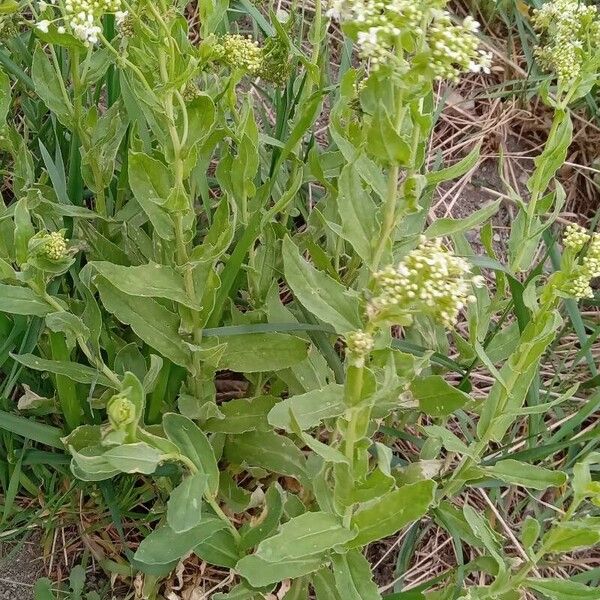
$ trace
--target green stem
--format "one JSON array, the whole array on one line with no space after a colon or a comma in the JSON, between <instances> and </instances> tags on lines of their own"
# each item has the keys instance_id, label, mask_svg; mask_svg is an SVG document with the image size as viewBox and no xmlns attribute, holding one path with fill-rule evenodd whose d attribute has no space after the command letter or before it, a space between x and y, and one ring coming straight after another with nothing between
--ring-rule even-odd
<instances>
[{"instance_id":1,"label":"green stem","mask_svg":"<svg viewBox=\"0 0 600 600\"><path fill-rule=\"evenodd\" d=\"M400 168L399 164L393 164L388 171L386 195L383 210L383 220L381 228L381 234L374 249L372 270L375 271L379 268L385 249L396 227L397 219L398 182L400 173ZM406 111L404 104L404 95L403 90L398 90L395 102L395 128L398 133L401 129ZM401 56L401 49L399 53ZM416 130L416 123L414 127Z\"/></svg>"},{"instance_id":2,"label":"green stem","mask_svg":"<svg viewBox=\"0 0 600 600\"><path fill-rule=\"evenodd\" d=\"M387 189L383 213L383 220L381 228L381 235L377 243L374 254L373 263L373 271L377 270L381 261L384 252L390 236L393 232L396 218L397 193L399 173L399 165L393 165L390 169L388 176Z\"/></svg>"},{"instance_id":3,"label":"green stem","mask_svg":"<svg viewBox=\"0 0 600 600\"><path fill-rule=\"evenodd\" d=\"M545 160L538 164L534 173L531 179L536 185L531 192L531 196L526 211L525 230L523 236L523 243L519 244L516 256L513 262L512 268L515 272L519 270L524 259L525 253L529 247L528 243L531 236L532 228L536 213L537 205L545 190L539 187L537 179L537 175L546 169L547 160ZM559 126L565 117L564 112L567 106L557 106L543 152L553 144L555 136Z\"/></svg>"}]
</instances>

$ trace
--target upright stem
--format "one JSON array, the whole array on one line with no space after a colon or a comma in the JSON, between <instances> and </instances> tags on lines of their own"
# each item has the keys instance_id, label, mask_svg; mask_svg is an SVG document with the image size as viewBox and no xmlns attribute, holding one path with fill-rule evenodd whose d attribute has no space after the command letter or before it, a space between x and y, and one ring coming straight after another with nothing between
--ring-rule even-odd
<instances>
[{"instance_id":1,"label":"upright stem","mask_svg":"<svg viewBox=\"0 0 600 600\"><path fill-rule=\"evenodd\" d=\"M373 271L376 271L379 267L387 244L394 231L396 225L397 215L398 183L400 172L400 167L398 163L391 165L388 174L386 196L383 209L383 220L381 228L381 234L376 244L373 256ZM398 90L397 94L395 110L395 128L398 133L403 123L406 110L404 106L404 95L403 90Z\"/></svg>"},{"instance_id":2,"label":"upright stem","mask_svg":"<svg viewBox=\"0 0 600 600\"><path fill-rule=\"evenodd\" d=\"M351 417L348 423L345 440L345 455L352 464L354 458L354 449L357 439L358 412L352 408L359 404L361 399L364 376L364 366L356 366L350 365L347 370L347 375L345 385L345 396L346 404L349 408L351 412Z\"/></svg>"}]
</instances>

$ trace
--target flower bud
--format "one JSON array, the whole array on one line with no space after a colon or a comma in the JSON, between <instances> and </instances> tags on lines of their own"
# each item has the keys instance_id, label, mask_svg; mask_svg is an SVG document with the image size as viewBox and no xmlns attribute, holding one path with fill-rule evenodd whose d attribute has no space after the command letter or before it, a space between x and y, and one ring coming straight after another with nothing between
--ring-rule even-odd
<instances>
[{"instance_id":1,"label":"flower bud","mask_svg":"<svg viewBox=\"0 0 600 600\"><path fill-rule=\"evenodd\" d=\"M122 394L117 394L110 399L107 405L107 413L109 421L113 429L118 430L122 430L136 421L137 418L135 405L127 397Z\"/></svg>"},{"instance_id":2,"label":"flower bud","mask_svg":"<svg viewBox=\"0 0 600 600\"><path fill-rule=\"evenodd\" d=\"M54 232L47 234L44 243L41 249L41 253L50 260L55 261L61 260L67 257L68 253L67 241L62 232Z\"/></svg>"},{"instance_id":3,"label":"flower bud","mask_svg":"<svg viewBox=\"0 0 600 600\"><path fill-rule=\"evenodd\" d=\"M364 366L366 359L372 351L374 347L374 340L371 334L362 330L357 330L347 335L346 339L348 354L348 360L353 366L360 367Z\"/></svg>"}]
</instances>

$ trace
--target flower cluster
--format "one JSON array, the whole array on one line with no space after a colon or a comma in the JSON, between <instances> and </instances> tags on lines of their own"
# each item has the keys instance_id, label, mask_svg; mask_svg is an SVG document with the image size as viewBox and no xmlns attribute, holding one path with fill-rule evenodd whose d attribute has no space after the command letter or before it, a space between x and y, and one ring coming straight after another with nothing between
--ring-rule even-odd
<instances>
[{"instance_id":1,"label":"flower cluster","mask_svg":"<svg viewBox=\"0 0 600 600\"><path fill-rule=\"evenodd\" d=\"M421 49L429 54L428 64L433 68L435 77L440 78L456 79L460 73L468 71L489 71L490 55L478 49L479 42L476 35L479 25L473 18L467 17L462 24L454 24L449 13L441 8L446 4L443 0L331 0L327 15L342 22L349 32L355 38L362 57L369 60L373 69L393 60L395 52L403 46L403 40L408 36L425 37L425 47Z\"/></svg>"},{"instance_id":2,"label":"flower cluster","mask_svg":"<svg viewBox=\"0 0 600 600\"><path fill-rule=\"evenodd\" d=\"M55 20L64 23L58 27L59 33L64 33L67 25L75 36L88 45L98 43L98 37L102 30L100 19L105 13L115 13L118 17L126 15L121 10L121 0L65 0L63 5L64 17L60 17ZM47 32L52 21L45 19L37 22L37 28L43 32ZM44 1L39 2L40 11L45 11L49 6L55 4L58 0L50 0L50 5Z\"/></svg>"},{"instance_id":3,"label":"flower cluster","mask_svg":"<svg viewBox=\"0 0 600 600\"><path fill-rule=\"evenodd\" d=\"M349 361L355 366L361 367L365 365L365 360L372 351L374 347L374 340L371 334L362 330L357 330L347 335L346 339Z\"/></svg>"},{"instance_id":4,"label":"flower cluster","mask_svg":"<svg viewBox=\"0 0 600 600\"><path fill-rule=\"evenodd\" d=\"M591 238L591 237L584 228L577 224L572 224L567 225L563 238L563 243L564 247L573 250L575 253L580 252Z\"/></svg>"},{"instance_id":5,"label":"flower cluster","mask_svg":"<svg viewBox=\"0 0 600 600\"><path fill-rule=\"evenodd\" d=\"M67 241L64 236L63 232L52 232L43 237L43 244L41 247L41 253L50 260L55 261L61 260L67 257L68 253Z\"/></svg>"},{"instance_id":6,"label":"flower cluster","mask_svg":"<svg viewBox=\"0 0 600 600\"><path fill-rule=\"evenodd\" d=\"M555 72L559 78L565 81L572 81L579 76L586 61L597 52L600 44L600 25L598 21L598 12L596 6L587 6L579 0L551 0L534 12L533 21L535 27L543 36L543 45L536 48L536 56L541 67L546 70Z\"/></svg>"},{"instance_id":7,"label":"flower cluster","mask_svg":"<svg viewBox=\"0 0 600 600\"><path fill-rule=\"evenodd\" d=\"M212 45L212 59L227 65L232 68L239 69L252 75L282 86L287 80L291 68L289 43L278 33L267 38L262 48L250 35L246 37L238 34L225 35Z\"/></svg>"},{"instance_id":8,"label":"flower cluster","mask_svg":"<svg viewBox=\"0 0 600 600\"><path fill-rule=\"evenodd\" d=\"M563 241L564 246L575 252L580 252L589 241L589 245L586 253L581 261L575 264L568 275L567 280L563 288L564 292L576 299L586 298L590 298L594 296L590 283L593 278L600 277L600 234L595 233L591 236L581 227L577 225L570 225L567 229L564 236Z\"/></svg>"},{"instance_id":9,"label":"flower cluster","mask_svg":"<svg viewBox=\"0 0 600 600\"><path fill-rule=\"evenodd\" d=\"M422 236L420 245L408 254L397 267L388 267L374 274L378 288L378 292L371 301L367 311L370 318L376 318L378 314L397 309L407 313L422 313L430 316L447 327L453 327L456 323L459 312L468 303L475 301L472 291L472 286L480 286L483 282L482 277L470 275L470 266L467 261L444 248L440 240L427 241Z\"/></svg>"},{"instance_id":10,"label":"flower cluster","mask_svg":"<svg viewBox=\"0 0 600 600\"><path fill-rule=\"evenodd\" d=\"M263 64L263 53L257 41L253 40L250 36L246 37L238 34L231 34L222 37L217 44L213 48L216 58L233 67L247 71L250 75L258 75L262 68Z\"/></svg>"},{"instance_id":11,"label":"flower cluster","mask_svg":"<svg viewBox=\"0 0 600 600\"><path fill-rule=\"evenodd\" d=\"M479 42L475 34L479 30L480 24L468 15L461 24L453 24L449 14L444 12L433 21L428 31L428 42L431 49L432 59L432 65L436 78L441 79L458 80L460 74L464 72L490 72L491 54L478 48Z\"/></svg>"}]
</instances>

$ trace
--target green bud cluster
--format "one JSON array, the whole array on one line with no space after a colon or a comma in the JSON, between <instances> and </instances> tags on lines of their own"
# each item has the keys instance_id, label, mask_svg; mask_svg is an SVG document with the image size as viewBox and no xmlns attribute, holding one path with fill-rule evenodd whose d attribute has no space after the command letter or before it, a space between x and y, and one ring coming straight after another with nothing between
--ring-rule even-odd
<instances>
[{"instance_id":1,"label":"green bud cluster","mask_svg":"<svg viewBox=\"0 0 600 600\"><path fill-rule=\"evenodd\" d=\"M111 425L114 430L122 430L136 421L137 418L135 404L129 400L125 394L117 394L110 399L107 405L107 415Z\"/></svg>"},{"instance_id":2,"label":"green bud cluster","mask_svg":"<svg viewBox=\"0 0 600 600\"><path fill-rule=\"evenodd\" d=\"M41 248L41 254L50 260L57 261L64 259L68 256L68 250L67 241L64 236L63 232L52 232L44 236Z\"/></svg>"},{"instance_id":3,"label":"green bud cluster","mask_svg":"<svg viewBox=\"0 0 600 600\"><path fill-rule=\"evenodd\" d=\"M422 236L420 245L406 256L396 267L390 266L374 274L377 287L377 292L368 305L367 312L370 319L377 319L379 315L398 309L407 313L428 315L448 328L454 327L457 321L459 312L469 303L475 301L471 287L483 284L481 276L471 276L469 263L443 247L440 240L428 241Z\"/></svg>"},{"instance_id":4,"label":"green bud cluster","mask_svg":"<svg viewBox=\"0 0 600 600\"><path fill-rule=\"evenodd\" d=\"M372 351L374 347L374 339L371 333L361 330L357 330L347 335L346 338L349 362L355 366L360 367L364 366L366 358Z\"/></svg>"},{"instance_id":5,"label":"green bud cluster","mask_svg":"<svg viewBox=\"0 0 600 600\"><path fill-rule=\"evenodd\" d=\"M545 70L556 73L558 78L568 82L574 80L580 75L585 63L593 57L600 49L600 24L598 20L598 9L594 6L587 6L579 0L553 0L546 3L539 9L535 11L532 20L535 27L542 37L542 44L536 48L535 54L541 67Z\"/></svg>"},{"instance_id":6,"label":"green bud cluster","mask_svg":"<svg viewBox=\"0 0 600 600\"><path fill-rule=\"evenodd\" d=\"M279 85L284 85L289 76L291 67L289 48L287 42L278 35L275 35L268 38L265 42L262 52L263 56L261 68L259 74L261 78Z\"/></svg>"},{"instance_id":7,"label":"green bud cluster","mask_svg":"<svg viewBox=\"0 0 600 600\"><path fill-rule=\"evenodd\" d=\"M593 278L600 277L600 234L595 233L591 236L581 227L577 225L571 225L566 229L563 241L564 248L574 253L580 253L589 242L585 255L580 261L576 261L564 278L564 282L561 286L562 291L575 299L590 298L595 296L590 284Z\"/></svg>"},{"instance_id":8,"label":"green bud cluster","mask_svg":"<svg viewBox=\"0 0 600 600\"><path fill-rule=\"evenodd\" d=\"M572 250L577 253L581 251L591 238L591 237L584 228L577 224L572 224L567 225L563 238L563 243L564 247Z\"/></svg>"},{"instance_id":9,"label":"green bud cluster","mask_svg":"<svg viewBox=\"0 0 600 600\"><path fill-rule=\"evenodd\" d=\"M222 37L214 47L216 58L232 67L246 71L252 75L258 75L263 65L263 53L257 41L253 40L250 36L245 37L238 34L230 34Z\"/></svg>"},{"instance_id":10,"label":"green bud cluster","mask_svg":"<svg viewBox=\"0 0 600 600\"><path fill-rule=\"evenodd\" d=\"M214 59L231 67L245 71L249 74L282 86L287 81L291 67L289 46L286 40L278 34L267 38L263 47L255 40L249 36L245 37L238 34L232 34L221 37L213 46L212 50Z\"/></svg>"}]
</instances>

